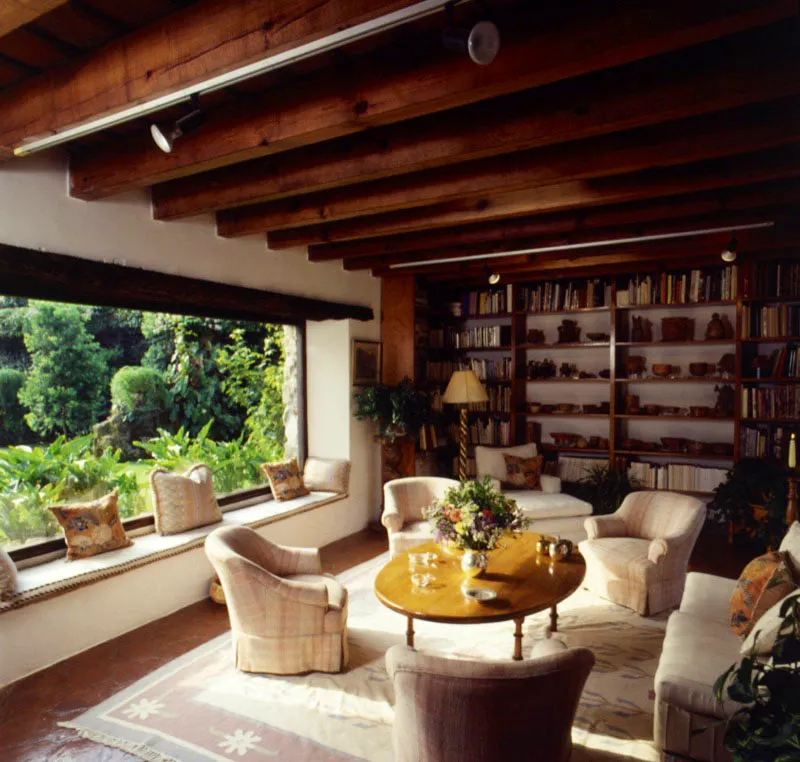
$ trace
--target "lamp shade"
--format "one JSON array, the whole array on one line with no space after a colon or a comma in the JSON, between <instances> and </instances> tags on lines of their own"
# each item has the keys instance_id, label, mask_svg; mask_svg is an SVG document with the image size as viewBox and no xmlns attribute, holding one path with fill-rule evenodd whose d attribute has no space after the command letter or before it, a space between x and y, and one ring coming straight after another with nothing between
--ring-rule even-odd
<instances>
[{"instance_id":1,"label":"lamp shade","mask_svg":"<svg viewBox=\"0 0 800 762\"><path fill-rule=\"evenodd\" d=\"M488 402L488 397L484 388L480 381L472 370L460 370L453 373L442 399L444 403L455 404L480 403Z\"/></svg>"}]
</instances>

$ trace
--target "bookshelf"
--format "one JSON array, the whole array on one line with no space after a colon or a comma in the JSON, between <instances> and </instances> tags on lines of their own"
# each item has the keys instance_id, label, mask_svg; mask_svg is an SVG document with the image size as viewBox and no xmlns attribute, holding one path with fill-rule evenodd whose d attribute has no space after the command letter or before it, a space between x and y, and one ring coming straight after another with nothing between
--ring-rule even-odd
<instances>
[{"instance_id":1,"label":"bookshelf","mask_svg":"<svg viewBox=\"0 0 800 762\"><path fill-rule=\"evenodd\" d=\"M493 399L489 407L470 416L472 442L520 444L534 439L548 458L603 459L649 473L663 473L670 464L722 471L744 456L774 454L785 459L791 432L800 433L800 263L773 261L625 275L505 284L501 287L464 289L416 285L426 293L417 315L423 325L414 335L433 337L433 345L415 342L415 381L433 394L441 394L455 368L472 367ZM454 453L448 430L456 412L442 409L436 439L441 474L450 472ZM724 386L732 390L732 409L715 414L716 390ZM565 320L576 322L582 333L563 342L558 329ZM654 363L681 367L679 373L660 378L651 372ZM724 335L706 335L706 327L716 314L725 325ZM630 358L644 357L645 373L628 374ZM676 320L690 326L677 338L664 332ZM651 323L652 335L636 336L634 322ZM558 445L550 434L573 432L575 439ZM708 363L708 373L693 376L688 365ZM680 441L676 447L666 448L661 437ZM687 488L686 493L706 494L709 490ZM559 402L579 407L558 411ZM639 406L629 410L630 398L637 397ZM561 370L571 365L584 376Z\"/></svg>"}]
</instances>

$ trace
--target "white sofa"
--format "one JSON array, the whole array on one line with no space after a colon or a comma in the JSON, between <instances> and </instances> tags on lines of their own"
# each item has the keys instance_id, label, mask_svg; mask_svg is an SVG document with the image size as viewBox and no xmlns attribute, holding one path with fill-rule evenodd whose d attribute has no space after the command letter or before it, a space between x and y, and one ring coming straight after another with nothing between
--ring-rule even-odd
<instances>
[{"instance_id":1,"label":"white sofa","mask_svg":"<svg viewBox=\"0 0 800 762\"><path fill-rule=\"evenodd\" d=\"M728 762L731 758L723 746L725 726L718 722L734 710L735 706L722 706L713 697L713 684L723 672L740 658L741 651L750 649L732 631L730 625L730 600L737 581L707 574L693 572L688 575L679 610L670 615L655 680L656 706L654 728L655 745L661 754L698 762ZM796 581L800 581L800 525L795 521L781 544L780 550L785 551L792 566ZM703 732L694 732L704 728L709 728Z\"/></svg>"},{"instance_id":2,"label":"white sofa","mask_svg":"<svg viewBox=\"0 0 800 762\"><path fill-rule=\"evenodd\" d=\"M506 490L506 494L515 500L528 518L532 520L530 531L550 535L558 535L577 543L587 538L584 526L585 518L592 514L591 504L561 492L561 480L557 477L542 474L541 479L542 490ZM489 475L494 481L494 486L499 489L506 476L506 467L503 453L524 458L536 457L538 448L534 442L513 447L495 448L478 445L475 450L477 477L481 479Z\"/></svg>"}]
</instances>

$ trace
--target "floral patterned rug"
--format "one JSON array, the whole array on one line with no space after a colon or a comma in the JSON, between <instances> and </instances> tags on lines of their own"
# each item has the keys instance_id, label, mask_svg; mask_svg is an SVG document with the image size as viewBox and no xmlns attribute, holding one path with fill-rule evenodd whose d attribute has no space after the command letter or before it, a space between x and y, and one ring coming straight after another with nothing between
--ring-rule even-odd
<instances>
[{"instance_id":1,"label":"floral patterned rug","mask_svg":"<svg viewBox=\"0 0 800 762\"><path fill-rule=\"evenodd\" d=\"M347 671L338 675L316 674L294 677L243 674L233 669L229 635L221 636L156 671L66 725L83 736L126 751L151 762L206 762L213 760L320 762L357 759L372 762L391 762L392 686L384 666L384 652L392 645L404 642L405 619L379 604L372 591L373 579L386 559L383 555L340 576L350 593L349 634L351 661ZM573 762L659 759L652 745L653 681L664 634L666 616L646 619L580 589L559 607L559 634L569 645L590 647L598 660L583 694L573 731ZM502 660L510 658L513 645L511 622L466 626L416 622L416 646L423 650L477 659ZM544 637L548 612L526 618L523 651L529 653L536 638Z\"/></svg>"}]
</instances>

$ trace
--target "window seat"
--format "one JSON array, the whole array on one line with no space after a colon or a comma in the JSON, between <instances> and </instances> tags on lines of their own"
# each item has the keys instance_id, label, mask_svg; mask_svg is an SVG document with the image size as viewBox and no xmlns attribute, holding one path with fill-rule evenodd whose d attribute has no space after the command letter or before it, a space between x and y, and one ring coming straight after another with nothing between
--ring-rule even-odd
<instances>
[{"instance_id":1,"label":"window seat","mask_svg":"<svg viewBox=\"0 0 800 762\"><path fill-rule=\"evenodd\" d=\"M219 527L241 525L258 528L287 517L347 498L346 494L330 492L312 492L306 496L287 501L268 500L225 512L221 522L173 535L161 536L153 532L137 536L131 534L132 545L85 559L68 561L63 557L18 570L17 591L9 600L0 601L0 613L21 608L36 602L125 572L202 546L208 534Z\"/></svg>"}]
</instances>

